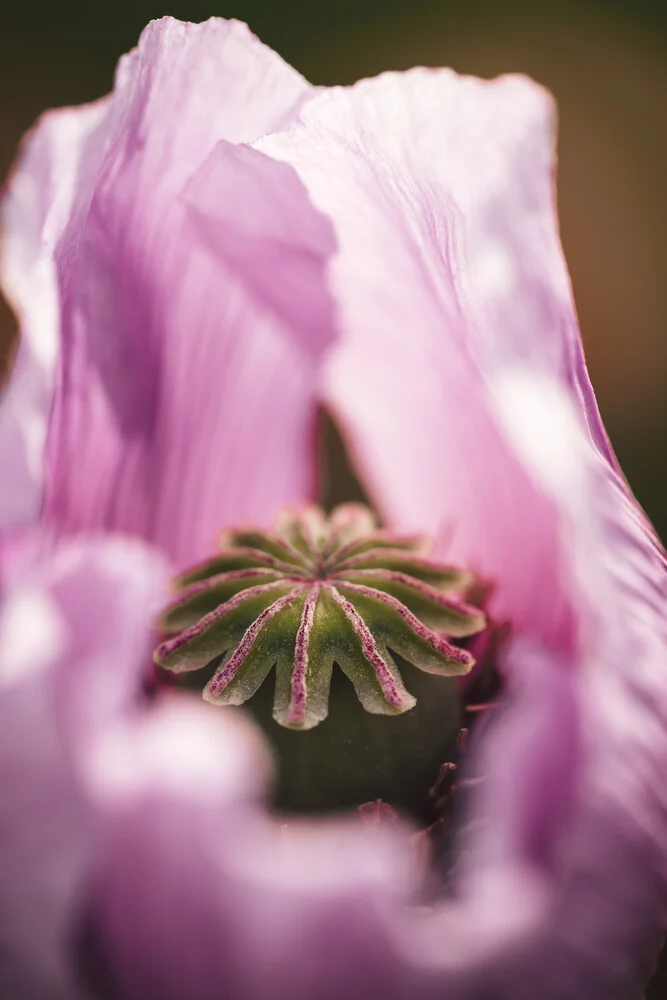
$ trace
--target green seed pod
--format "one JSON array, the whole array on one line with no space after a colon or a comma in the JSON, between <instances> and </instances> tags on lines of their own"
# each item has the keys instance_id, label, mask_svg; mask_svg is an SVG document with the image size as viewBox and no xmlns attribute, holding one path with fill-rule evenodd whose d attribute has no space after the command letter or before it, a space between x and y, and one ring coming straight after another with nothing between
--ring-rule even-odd
<instances>
[{"instance_id":1,"label":"green seed pod","mask_svg":"<svg viewBox=\"0 0 667 1000\"><path fill-rule=\"evenodd\" d=\"M313 728L328 716L332 670L336 663L353 684L362 707L372 714L398 715L413 707L415 699L406 689L391 650L426 673L449 676L467 673L474 663L471 655L445 638L471 636L485 627L484 614L456 596L471 582L468 573L427 560L421 553L423 539L394 536L377 528L369 508L359 504L344 504L327 516L318 506L281 515L273 533L252 529L226 533L221 540L222 554L177 579L177 596L161 617L159 628L170 636L155 650L155 662L173 672L193 671L215 663L216 669L203 692L209 702L240 706L255 694L275 665L276 673L273 717L281 726L301 730Z\"/></svg>"}]
</instances>

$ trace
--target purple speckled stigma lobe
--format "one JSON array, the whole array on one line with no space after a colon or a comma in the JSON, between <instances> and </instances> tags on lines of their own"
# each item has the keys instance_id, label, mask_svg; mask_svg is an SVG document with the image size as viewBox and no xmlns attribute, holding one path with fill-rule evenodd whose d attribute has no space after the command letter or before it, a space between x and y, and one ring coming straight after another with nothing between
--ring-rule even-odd
<instances>
[{"instance_id":1,"label":"purple speckled stigma lobe","mask_svg":"<svg viewBox=\"0 0 667 1000\"><path fill-rule=\"evenodd\" d=\"M345 581L345 590L351 590L365 597L385 604L400 615L411 630L421 639L432 646L434 650L447 656L447 658L464 666L469 667L473 666L474 660L470 653L448 642L438 633L424 626L415 615L398 600L392 596L378 589Z\"/></svg>"},{"instance_id":2,"label":"purple speckled stigma lobe","mask_svg":"<svg viewBox=\"0 0 667 1000\"><path fill-rule=\"evenodd\" d=\"M291 695L287 718L290 724L298 724L304 721L307 695L306 675L308 667L310 635L313 627L315 610L320 591L320 584L316 584L310 592L304 606L296 641L294 659L294 667L291 679Z\"/></svg>"},{"instance_id":3,"label":"purple speckled stigma lobe","mask_svg":"<svg viewBox=\"0 0 667 1000\"><path fill-rule=\"evenodd\" d=\"M249 626L236 650L224 668L210 682L207 689L207 697L214 700L228 685L234 678L253 647L256 639L266 624L303 592L303 585L299 585L288 594L278 599L260 614L254 622Z\"/></svg>"},{"instance_id":4,"label":"purple speckled stigma lobe","mask_svg":"<svg viewBox=\"0 0 667 1000\"><path fill-rule=\"evenodd\" d=\"M348 619L361 642L362 651L365 658L372 667L379 683L386 701L397 709L405 708L405 698L401 693L392 674L383 658L378 651L373 635L361 616L350 602L332 585L328 584L327 588Z\"/></svg>"},{"instance_id":5,"label":"purple speckled stigma lobe","mask_svg":"<svg viewBox=\"0 0 667 1000\"><path fill-rule=\"evenodd\" d=\"M166 608L163 617L167 616L173 610L190 600L215 588L222 581L230 583L235 582L250 582L254 581L260 586L264 585L259 581L272 582L279 582L274 580L275 572L268 568L254 568L222 573L190 584L182 590Z\"/></svg>"},{"instance_id":6,"label":"purple speckled stigma lobe","mask_svg":"<svg viewBox=\"0 0 667 1000\"><path fill-rule=\"evenodd\" d=\"M388 584L401 584L426 598L444 609L448 609L462 616L469 616L474 622L481 614L479 609L459 599L444 595L428 584L403 572L383 569L358 569L349 571L354 574L354 580L358 582L359 578L366 578L384 582ZM344 581L351 586L351 582L340 569L331 575L331 579ZM370 585L369 590L376 589Z\"/></svg>"},{"instance_id":7,"label":"purple speckled stigma lobe","mask_svg":"<svg viewBox=\"0 0 667 1000\"><path fill-rule=\"evenodd\" d=\"M463 673L473 665L473 656L447 641L444 635L467 636L484 629L484 615L458 594L472 579L467 572L415 556L424 546L424 538L398 538L378 528L368 507L349 503L327 515L317 506L279 513L275 532L245 528L221 534L222 554L184 574L176 582L178 593L161 618L162 629L180 634L159 644L154 657L159 666L178 672L196 670L221 659L223 664L203 691L207 701L239 704L251 697L275 664L280 664L274 704L274 721L288 728L309 729L327 717L331 669L336 663L351 677L364 708L374 713L395 714L409 710L415 704L389 654L395 635L398 652L424 671L446 675ZM373 600L371 621L355 600L357 594Z\"/></svg>"},{"instance_id":8,"label":"purple speckled stigma lobe","mask_svg":"<svg viewBox=\"0 0 667 1000\"><path fill-rule=\"evenodd\" d=\"M238 546L234 548L232 560L229 555L216 557L200 562L178 577L176 583L178 589L225 571L230 571L236 566L242 569L244 565L248 568L262 568L275 570L284 573L298 575L306 575L304 569L295 564L286 562L274 555L255 548Z\"/></svg>"},{"instance_id":9,"label":"purple speckled stigma lobe","mask_svg":"<svg viewBox=\"0 0 667 1000\"><path fill-rule=\"evenodd\" d=\"M460 589L471 584L473 579L472 574L460 568L446 565L404 549L383 548L381 557L387 563L402 565L409 565L415 571L427 574L433 574L445 579L450 578L451 586ZM339 556L335 564L329 568L338 573L348 570L354 570L368 568L369 552L365 551L348 556ZM372 550L372 559L379 558L377 550Z\"/></svg>"},{"instance_id":10,"label":"purple speckled stigma lobe","mask_svg":"<svg viewBox=\"0 0 667 1000\"><path fill-rule=\"evenodd\" d=\"M285 585L284 579L245 589L205 616L195 625L184 631L179 635L160 644L155 651L155 657L158 661L165 660L175 652L201 636L208 629L232 611L236 610L250 598L262 595Z\"/></svg>"},{"instance_id":11,"label":"purple speckled stigma lobe","mask_svg":"<svg viewBox=\"0 0 667 1000\"><path fill-rule=\"evenodd\" d=\"M427 546L427 540L422 536L412 535L408 536L394 535L382 530L375 530L366 539L357 537L351 540L327 553L326 566L330 568L335 565L347 564L348 560L355 557L366 558L371 551L375 551L398 553L402 555L412 554Z\"/></svg>"},{"instance_id":12,"label":"purple speckled stigma lobe","mask_svg":"<svg viewBox=\"0 0 667 1000\"><path fill-rule=\"evenodd\" d=\"M222 533L219 538L220 549L234 548L238 545L255 547L271 555L275 558L285 560L291 569L295 566L305 569L312 569L313 561L310 553L306 554L295 547L289 538L281 537L276 532L261 531L257 529L246 528L236 531ZM265 550L259 547L265 545Z\"/></svg>"}]
</instances>

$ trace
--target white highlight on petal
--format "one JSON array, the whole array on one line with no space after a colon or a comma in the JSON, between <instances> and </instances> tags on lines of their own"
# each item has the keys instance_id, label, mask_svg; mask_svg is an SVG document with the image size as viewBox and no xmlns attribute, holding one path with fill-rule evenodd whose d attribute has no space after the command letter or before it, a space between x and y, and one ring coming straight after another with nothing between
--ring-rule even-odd
<instances>
[{"instance_id":1,"label":"white highlight on petal","mask_svg":"<svg viewBox=\"0 0 667 1000\"><path fill-rule=\"evenodd\" d=\"M0 614L0 688L5 688L24 681L46 669L62 651L65 640L65 627L57 608L46 594L31 588L24 589L6 603Z\"/></svg>"},{"instance_id":2,"label":"white highlight on petal","mask_svg":"<svg viewBox=\"0 0 667 1000\"><path fill-rule=\"evenodd\" d=\"M492 384L492 393L504 430L531 475L538 478L540 485L556 498L566 504L566 509L571 506L573 490L580 496L586 485L585 441L581 420L577 417L570 394L555 379L541 376L531 370L515 368L504 373Z\"/></svg>"},{"instance_id":3,"label":"white highlight on petal","mask_svg":"<svg viewBox=\"0 0 667 1000\"><path fill-rule=\"evenodd\" d=\"M92 793L104 803L112 804L116 800L139 798L148 793L183 796L187 799L217 801L221 795L234 794L243 799L255 797L266 783L270 770L269 758L258 730L236 712L219 708L210 709L181 695L173 699L166 697L153 711L131 722L122 722L108 730L101 739L92 741L85 769Z\"/></svg>"},{"instance_id":4,"label":"white highlight on petal","mask_svg":"<svg viewBox=\"0 0 667 1000\"><path fill-rule=\"evenodd\" d=\"M516 268L513 264L507 249L500 241L493 239L487 239L476 248L475 254L471 254L471 279L472 285L488 296L495 296L500 297L509 295L516 286Z\"/></svg>"}]
</instances>

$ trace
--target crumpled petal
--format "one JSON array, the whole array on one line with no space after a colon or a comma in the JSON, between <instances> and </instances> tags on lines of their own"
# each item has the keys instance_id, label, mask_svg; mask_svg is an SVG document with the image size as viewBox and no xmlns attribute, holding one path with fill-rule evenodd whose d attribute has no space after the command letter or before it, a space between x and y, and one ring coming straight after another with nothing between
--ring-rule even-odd
<instances>
[{"instance_id":1,"label":"crumpled petal","mask_svg":"<svg viewBox=\"0 0 667 1000\"><path fill-rule=\"evenodd\" d=\"M317 206L332 217L341 249L332 263L333 285L340 304L343 335L328 370L326 397L343 428L373 497L391 525L445 539L448 558L495 582L491 613L550 642L572 644L573 612L555 582L559 574L554 511L505 442L490 400L490 377L519 361L539 372L546 364L564 372L570 347L564 336L573 320L567 275L551 228L551 130L549 101L541 90L522 78L509 77L493 83L458 77L450 71L417 70L404 74L387 74L348 89L336 88L315 96L302 110L299 122L286 132L259 140L256 146L295 165Z\"/></svg>"},{"instance_id":2,"label":"crumpled petal","mask_svg":"<svg viewBox=\"0 0 667 1000\"><path fill-rule=\"evenodd\" d=\"M476 762L485 783L474 801L474 823L462 836L461 909L480 899L477 945L490 947L527 907L526 887L536 876L535 913L527 916L523 946L472 965L456 980L443 973L452 952L442 937L437 965L453 993L499 997L635 997L646 980L664 922L667 802L661 777L667 762L667 593L664 553L617 469L588 381L553 207L551 102L538 87L513 76L486 84L444 71L413 70L318 94L302 110L299 122L285 132L258 141L257 147L294 165L317 206L332 218L341 250L332 263L334 289L341 308L343 336L328 373L327 400L342 424L355 457L390 525L437 533L450 558L474 569L493 584L490 612L513 627L505 658L509 704L496 726L487 728ZM487 890L497 880L507 888L500 903Z\"/></svg>"},{"instance_id":3,"label":"crumpled petal","mask_svg":"<svg viewBox=\"0 0 667 1000\"><path fill-rule=\"evenodd\" d=\"M68 530L104 528L135 532L161 545L180 567L206 556L221 525L249 519L266 523L279 505L304 501L313 489L315 398L321 354L334 336L332 303L323 277L326 260L335 247L329 222L315 212L294 172L248 148L233 148L287 122L312 88L238 23L215 20L192 26L166 18L148 26L136 50L120 62L114 93L96 106L47 114L27 142L3 205L3 284L22 321L23 341L0 426L0 445L18 485L11 508L0 512L6 525L33 518L41 505L46 520Z\"/></svg>"},{"instance_id":4,"label":"crumpled petal","mask_svg":"<svg viewBox=\"0 0 667 1000\"><path fill-rule=\"evenodd\" d=\"M665 926L667 887L664 832L667 821L667 793L660 777L667 763L667 702L665 688L667 635L665 557L618 477L595 448L567 389L551 380L517 378L516 373L496 388L507 434L541 486L559 504L564 550L570 558L571 586L580 598L581 646L576 662L559 662L552 649L534 649L517 639L507 650L507 666L515 703L482 750L485 759L481 767L490 776L476 815L486 827L486 856L502 853L530 858L552 874L551 912L545 927L519 963L520 997L532 995L528 985L538 983L540 995L624 998L637 996L650 974Z\"/></svg>"},{"instance_id":5,"label":"crumpled petal","mask_svg":"<svg viewBox=\"0 0 667 1000\"><path fill-rule=\"evenodd\" d=\"M1 207L2 242L0 246L0 276L3 292L21 319L21 340L9 384L2 393L0 411L0 462L13 486L0 492L0 528L5 529L33 522L40 515L44 486L44 454L60 345L58 282L53 252L75 204L82 167L82 155L94 141L99 124L106 114L105 101L87 107L47 114L42 118L40 126L23 144L20 170L15 168L9 182L10 196L5 198Z\"/></svg>"}]
</instances>

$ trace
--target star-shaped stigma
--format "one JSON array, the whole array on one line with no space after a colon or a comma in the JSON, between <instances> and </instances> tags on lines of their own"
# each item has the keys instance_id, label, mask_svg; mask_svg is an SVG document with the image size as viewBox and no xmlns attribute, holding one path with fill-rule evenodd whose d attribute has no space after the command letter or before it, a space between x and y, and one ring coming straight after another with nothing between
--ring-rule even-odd
<instances>
[{"instance_id":1,"label":"star-shaped stigma","mask_svg":"<svg viewBox=\"0 0 667 1000\"><path fill-rule=\"evenodd\" d=\"M469 636L485 628L484 614L456 596L472 582L469 573L423 558L424 539L395 536L377 528L371 510L360 504L344 504L327 516L318 506L280 514L274 533L252 529L227 532L220 539L222 554L182 575L176 582L178 594L162 615L158 628L169 636L154 652L156 663L173 672L193 671L215 663L215 672L203 691L206 701L237 706L252 698L275 664L276 680L273 716L281 726L309 730L327 717L333 663L349 677L364 708L374 714L399 714L413 707L415 700L405 687L390 649L425 672L449 676L468 672L474 663L472 655L444 638Z\"/></svg>"}]
</instances>

